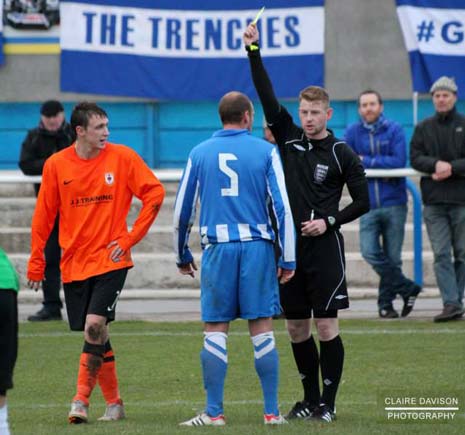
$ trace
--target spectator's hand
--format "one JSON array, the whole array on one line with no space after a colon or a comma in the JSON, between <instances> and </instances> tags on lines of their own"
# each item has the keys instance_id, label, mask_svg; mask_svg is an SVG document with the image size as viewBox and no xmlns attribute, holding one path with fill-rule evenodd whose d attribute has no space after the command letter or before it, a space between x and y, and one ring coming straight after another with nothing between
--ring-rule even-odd
<instances>
[{"instance_id":1,"label":"spectator's hand","mask_svg":"<svg viewBox=\"0 0 465 435\"><path fill-rule=\"evenodd\" d=\"M125 250L124 250L119 246L118 241L114 240L116 241L112 241L107 245L107 249L109 249L113 248L110 254L110 260L116 263L120 261L122 256L125 254Z\"/></svg>"},{"instance_id":2,"label":"spectator's hand","mask_svg":"<svg viewBox=\"0 0 465 435\"><path fill-rule=\"evenodd\" d=\"M326 223L324 219L317 219L313 220L306 221L301 223L301 235L304 237L313 237L321 235L325 233L327 229Z\"/></svg>"},{"instance_id":3,"label":"spectator's hand","mask_svg":"<svg viewBox=\"0 0 465 435\"><path fill-rule=\"evenodd\" d=\"M290 281L294 275L295 274L295 270L284 269L279 267L278 266L277 276L279 280L280 284L284 284Z\"/></svg>"},{"instance_id":4,"label":"spectator's hand","mask_svg":"<svg viewBox=\"0 0 465 435\"><path fill-rule=\"evenodd\" d=\"M243 40L245 45L247 46L259 40L259 32L255 24L250 24L246 29L243 36Z\"/></svg>"},{"instance_id":5,"label":"spectator's hand","mask_svg":"<svg viewBox=\"0 0 465 435\"><path fill-rule=\"evenodd\" d=\"M41 281L28 280L28 282L27 284L30 289L32 289L37 292L40 288L41 284Z\"/></svg>"},{"instance_id":6,"label":"spectator's hand","mask_svg":"<svg viewBox=\"0 0 465 435\"><path fill-rule=\"evenodd\" d=\"M183 275L189 275L193 278L195 277L195 273L194 272L198 270L197 266L193 260L192 262L184 265L178 266L179 272Z\"/></svg>"},{"instance_id":7,"label":"spectator's hand","mask_svg":"<svg viewBox=\"0 0 465 435\"><path fill-rule=\"evenodd\" d=\"M432 176L432 179L436 181L440 181L449 178L452 174L452 165L448 162L442 161L440 160L436 162L435 168L435 172Z\"/></svg>"}]
</instances>

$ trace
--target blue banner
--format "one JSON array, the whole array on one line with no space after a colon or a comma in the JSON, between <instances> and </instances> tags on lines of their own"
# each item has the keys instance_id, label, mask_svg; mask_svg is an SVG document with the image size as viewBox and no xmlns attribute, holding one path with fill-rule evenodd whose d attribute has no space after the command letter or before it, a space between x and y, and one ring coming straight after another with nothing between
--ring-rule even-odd
<instances>
[{"instance_id":1,"label":"blue banner","mask_svg":"<svg viewBox=\"0 0 465 435\"><path fill-rule=\"evenodd\" d=\"M397 0L397 11L409 56L412 75L413 90L422 93L427 93L435 80L444 75L455 78L458 88L458 98L465 98L465 0Z\"/></svg>"},{"instance_id":2,"label":"blue banner","mask_svg":"<svg viewBox=\"0 0 465 435\"><path fill-rule=\"evenodd\" d=\"M3 44L3 4L0 4L0 66L3 65L4 61Z\"/></svg>"},{"instance_id":3,"label":"blue banner","mask_svg":"<svg viewBox=\"0 0 465 435\"><path fill-rule=\"evenodd\" d=\"M201 100L216 100L230 90L241 91L252 97L256 95L252 84L248 62L242 39L243 32L264 4L266 8L258 23L262 55L273 82L278 97L296 97L301 89L309 85L324 86L324 0L237 0L230 2L219 0L95 0L62 0L60 8L61 24L61 91L139 97L178 101Z\"/></svg>"}]
</instances>

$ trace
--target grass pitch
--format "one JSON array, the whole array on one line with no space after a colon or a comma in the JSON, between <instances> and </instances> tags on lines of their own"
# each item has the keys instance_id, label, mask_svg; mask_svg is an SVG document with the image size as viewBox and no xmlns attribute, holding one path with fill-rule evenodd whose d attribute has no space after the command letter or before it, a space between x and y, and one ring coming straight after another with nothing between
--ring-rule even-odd
<instances>
[{"instance_id":1,"label":"grass pitch","mask_svg":"<svg viewBox=\"0 0 465 435\"><path fill-rule=\"evenodd\" d=\"M317 432L332 434L465 434L465 321L437 325L431 322L403 320L399 321L343 320L340 328L346 351L345 368L337 402L337 420L330 424L298 422L278 427L264 427L259 382L254 370L252 347L244 321L232 322L228 341L229 365L225 389L225 413L228 426L221 428L182 428L177 425L204 409L204 399L199 358L202 341L202 325L196 322L174 323L118 322L111 325L112 345L115 351L121 391L128 419L116 422L97 422L106 407L97 386L91 400L89 424L73 426L66 423L70 400L74 394L78 363L83 341L81 333L70 333L65 322L51 322L44 324L20 324L19 356L15 372L15 387L8 395L9 416L13 435L112 434L184 434L195 432L250 435L270 433L295 434ZM389 397L453 397L459 397L459 409L452 420L440 423L432 420L401 422L388 420L384 408ZM275 327L281 366L280 375L280 411L286 413L302 393L283 321L275 321Z\"/></svg>"}]
</instances>

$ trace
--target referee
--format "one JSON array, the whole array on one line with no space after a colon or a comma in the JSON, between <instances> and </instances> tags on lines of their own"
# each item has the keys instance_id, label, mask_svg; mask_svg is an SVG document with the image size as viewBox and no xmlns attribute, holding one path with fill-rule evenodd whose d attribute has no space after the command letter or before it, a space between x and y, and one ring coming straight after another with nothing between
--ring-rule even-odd
<instances>
[{"instance_id":1,"label":"referee","mask_svg":"<svg viewBox=\"0 0 465 435\"><path fill-rule=\"evenodd\" d=\"M339 332L338 310L348 308L349 304L345 276L344 241L339 229L341 225L354 220L369 210L369 195L364 170L358 157L345 143L336 139L327 127L327 121L332 117L332 110L329 106L329 97L325 89L314 86L307 87L299 94L299 116L301 127L297 126L288 112L277 100L270 80L262 63L258 42L259 33L255 25L250 24L244 34L244 40L251 68L253 82L262 104L267 122L276 140L283 163L287 188L297 234L297 266L294 279L280 288L281 303L286 319L295 361L302 380L304 395L303 400L296 403L287 415L287 419L306 418L331 422L335 417L335 399L343 368L344 348ZM339 205L344 185L348 187L352 202L339 211ZM311 332L311 320L313 316L320 344L319 352ZM323 386L320 394L319 375L320 367Z\"/></svg>"}]
</instances>

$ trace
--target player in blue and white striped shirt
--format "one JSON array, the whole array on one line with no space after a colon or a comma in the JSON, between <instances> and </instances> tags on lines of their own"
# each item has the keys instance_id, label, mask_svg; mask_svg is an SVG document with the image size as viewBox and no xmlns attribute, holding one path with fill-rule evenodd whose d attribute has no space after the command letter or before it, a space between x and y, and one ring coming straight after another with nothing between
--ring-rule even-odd
<instances>
[{"instance_id":1,"label":"player in blue and white striped shirt","mask_svg":"<svg viewBox=\"0 0 465 435\"><path fill-rule=\"evenodd\" d=\"M195 218L197 201L200 197L200 233L203 250L201 284L201 310L205 328L204 346L201 353L204 382L207 394L207 404L205 412L181 424L189 426L208 425L223 425L223 388L227 365L226 339L230 321L239 318L247 319L255 353L255 367L261 381L264 397L265 424L281 424L285 421L279 413L277 399L278 377L278 359L272 327L272 316L280 312L277 274L283 284L291 279L295 269L295 232L280 157L273 145L250 135L253 121L253 105L245 95L231 91L220 100L219 111L224 130L216 131L211 138L195 147L191 152L177 194L174 217L174 244L180 273L193 276L197 269L188 245L189 234ZM277 222L278 238L282 253L276 269L273 245L275 235L272 229L268 209L269 200Z\"/></svg>"}]
</instances>

